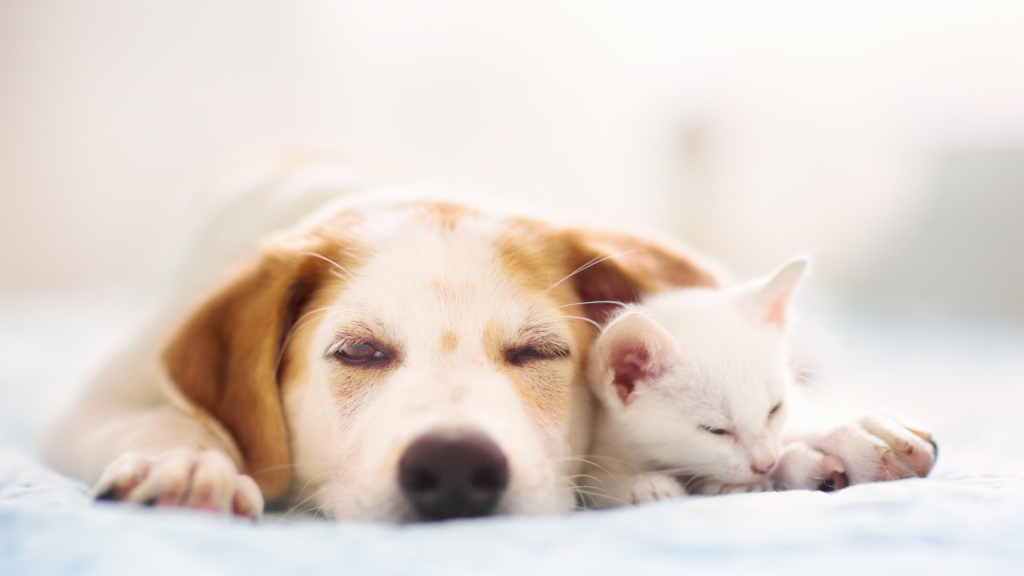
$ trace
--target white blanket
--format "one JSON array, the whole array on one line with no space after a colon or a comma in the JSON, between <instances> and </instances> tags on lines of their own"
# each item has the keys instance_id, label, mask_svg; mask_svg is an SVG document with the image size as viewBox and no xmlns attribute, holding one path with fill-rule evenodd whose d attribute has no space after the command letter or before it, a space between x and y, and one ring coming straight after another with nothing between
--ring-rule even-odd
<instances>
[{"instance_id":1,"label":"white blanket","mask_svg":"<svg viewBox=\"0 0 1024 576\"><path fill-rule=\"evenodd\" d=\"M84 486L48 470L33 457L32 445L52 409L65 401L132 314L117 297L0 298L0 574L247 574L516 574L763 574L1024 574L1024 329L1012 326L829 313L833 332L849 338L815 340L842 360L831 365L832 386L872 403L899 407L931 427L941 449L937 465L930 478L854 486L836 493L796 492L697 497L627 509L533 518L502 518L404 526L339 523L278 513L259 525L197 512L90 503Z\"/></svg>"}]
</instances>

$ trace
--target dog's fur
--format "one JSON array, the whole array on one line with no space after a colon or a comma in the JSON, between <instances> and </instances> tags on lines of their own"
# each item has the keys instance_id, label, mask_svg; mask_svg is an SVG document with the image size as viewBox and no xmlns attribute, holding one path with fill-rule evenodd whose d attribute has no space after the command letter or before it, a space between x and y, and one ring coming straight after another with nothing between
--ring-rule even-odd
<instances>
[{"instance_id":1,"label":"dog's fur","mask_svg":"<svg viewBox=\"0 0 1024 576\"><path fill-rule=\"evenodd\" d=\"M396 468L405 448L417 437L436 430L472 429L492 439L509 459L510 479L495 514L544 513L573 508L572 476L588 441L590 401L583 378L588 348L612 301L627 302L674 287L719 285L717 267L680 247L625 234L556 226L536 218L506 214L446 201L398 199L402 194L382 192L351 196L367 187L335 160L293 157L261 164L255 175L229 177L231 193L190 250L165 306L133 342L107 364L69 415L57 424L46 445L47 456L58 468L94 484L100 498L215 509L258 517L266 500L279 500L342 518L406 521L419 519L398 486ZM366 344L381 352L382 360L358 365L339 360L339 349ZM234 270L211 289L211 282L229 262ZM296 217L326 203L315 214L289 227ZM257 253L250 252L257 238L266 236Z\"/></svg>"}]
</instances>

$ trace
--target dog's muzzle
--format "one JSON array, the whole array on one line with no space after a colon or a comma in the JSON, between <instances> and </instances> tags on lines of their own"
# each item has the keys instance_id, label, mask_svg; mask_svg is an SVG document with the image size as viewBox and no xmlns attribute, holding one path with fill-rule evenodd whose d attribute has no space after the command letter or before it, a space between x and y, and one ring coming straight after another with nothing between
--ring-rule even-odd
<instances>
[{"instance_id":1,"label":"dog's muzzle","mask_svg":"<svg viewBox=\"0 0 1024 576\"><path fill-rule=\"evenodd\" d=\"M398 469L399 483L405 496L423 518L429 520L441 520L454 518L484 516L492 512L508 485L509 473L507 458L500 448L487 436L474 430L459 429L427 433L412 442L401 457Z\"/></svg>"}]
</instances>

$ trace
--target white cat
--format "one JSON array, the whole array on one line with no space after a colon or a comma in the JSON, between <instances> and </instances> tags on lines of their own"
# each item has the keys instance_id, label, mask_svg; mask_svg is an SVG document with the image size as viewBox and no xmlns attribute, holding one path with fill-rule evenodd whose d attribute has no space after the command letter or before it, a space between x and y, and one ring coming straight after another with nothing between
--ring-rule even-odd
<instances>
[{"instance_id":1,"label":"white cat","mask_svg":"<svg viewBox=\"0 0 1024 576\"><path fill-rule=\"evenodd\" d=\"M783 428L795 398L785 334L788 301L809 263L801 259L788 263L767 279L727 289L686 289L646 298L641 304L629 306L605 328L591 352L588 377L597 405L588 466L578 484L588 507L605 507L698 493L702 494L794 488L840 487L856 482L926 474L934 461L934 449L928 450L929 435L911 430L886 417L873 415L835 426L813 427L790 433Z\"/></svg>"}]
</instances>

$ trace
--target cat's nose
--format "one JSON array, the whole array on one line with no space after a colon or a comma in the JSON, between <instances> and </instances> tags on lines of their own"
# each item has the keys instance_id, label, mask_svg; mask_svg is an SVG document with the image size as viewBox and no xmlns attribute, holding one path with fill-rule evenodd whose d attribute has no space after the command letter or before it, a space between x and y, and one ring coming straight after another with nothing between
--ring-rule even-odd
<instances>
[{"instance_id":1,"label":"cat's nose","mask_svg":"<svg viewBox=\"0 0 1024 576\"><path fill-rule=\"evenodd\" d=\"M762 462L756 462L752 463L750 467L752 472L756 474L764 475L769 473L777 462L773 459L771 461L766 463Z\"/></svg>"},{"instance_id":2,"label":"cat's nose","mask_svg":"<svg viewBox=\"0 0 1024 576\"><path fill-rule=\"evenodd\" d=\"M430 520L480 516L490 514L507 487L509 479L509 469L506 455L490 438L475 430L449 430L425 434L412 442L405 451L399 463L398 480L404 495L423 518Z\"/></svg>"}]
</instances>

